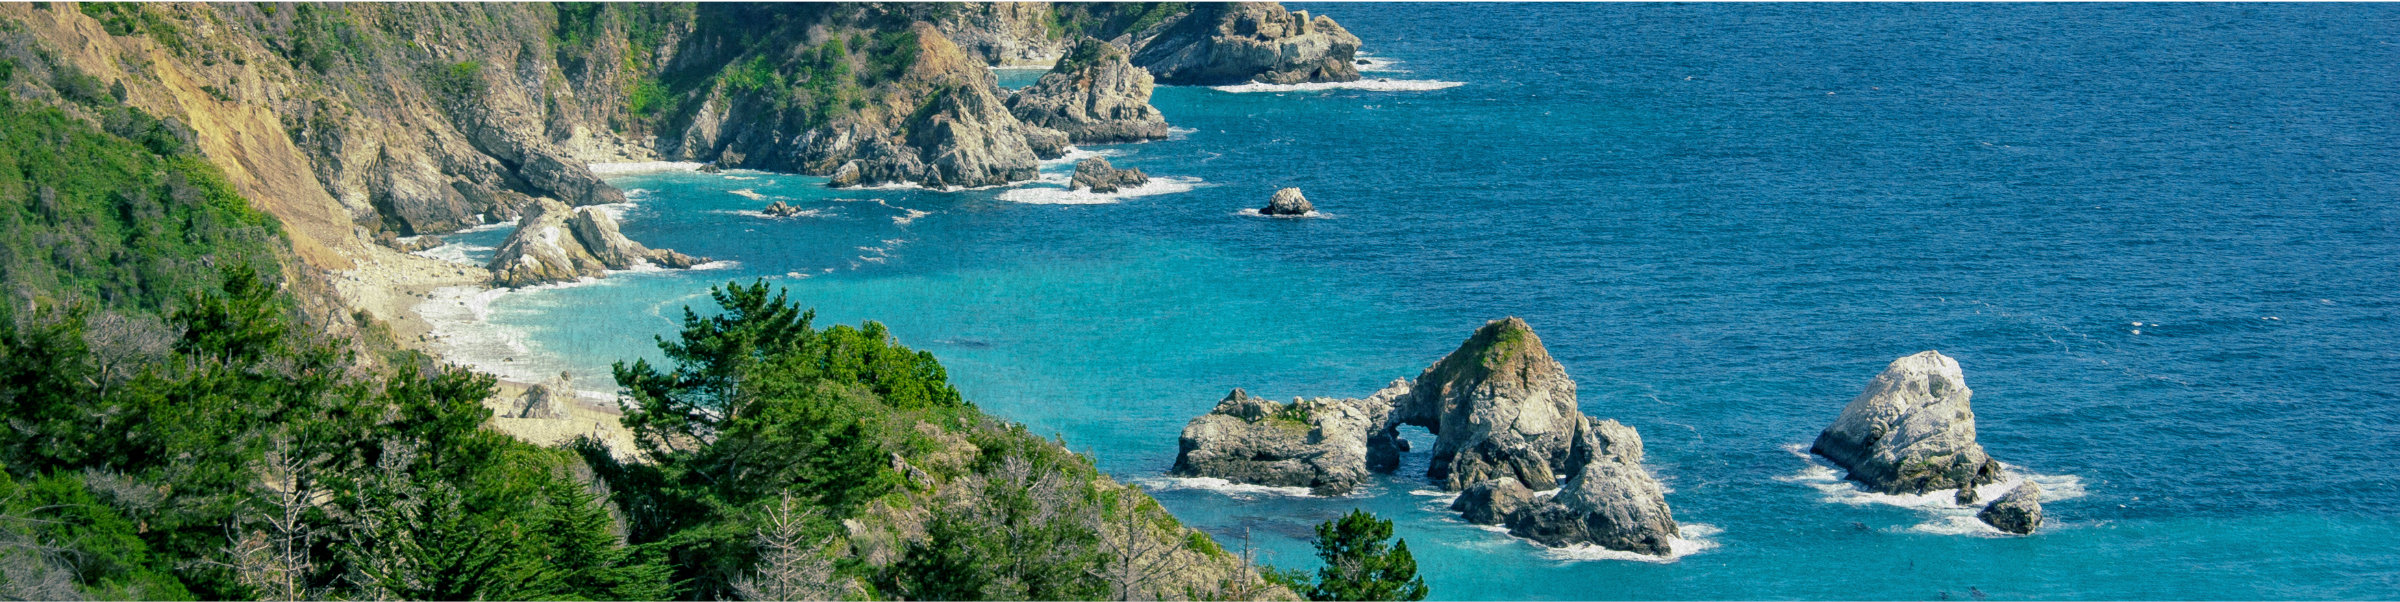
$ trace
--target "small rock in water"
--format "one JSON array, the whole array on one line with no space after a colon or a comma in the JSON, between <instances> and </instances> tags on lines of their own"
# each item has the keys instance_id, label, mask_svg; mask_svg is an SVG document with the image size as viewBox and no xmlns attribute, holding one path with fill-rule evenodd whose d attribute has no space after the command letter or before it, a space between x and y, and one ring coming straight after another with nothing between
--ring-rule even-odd
<instances>
[{"instance_id":1,"label":"small rock in water","mask_svg":"<svg viewBox=\"0 0 2400 602\"><path fill-rule=\"evenodd\" d=\"M699 173L712 174L721 173L721 169L716 163L708 163L700 166L697 170Z\"/></svg>"},{"instance_id":2,"label":"small rock in water","mask_svg":"<svg viewBox=\"0 0 2400 602\"><path fill-rule=\"evenodd\" d=\"M788 217L795 216L801 213L801 210L782 201L776 201L762 209L762 213L769 216L778 217Z\"/></svg>"},{"instance_id":3,"label":"small rock in water","mask_svg":"<svg viewBox=\"0 0 2400 602\"><path fill-rule=\"evenodd\" d=\"M1973 487L1961 487L1954 496L1954 500L1957 505L1964 506L1970 506L1978 503L1980 499L1978 494Z\"/></svg>"},{"instance_id":4,"label":"small rock in water","mask_svg":"<svg viewBox=\"0 0 2400 602\"><path fill-rule=\"evenodd\" d=\"M1083 188L1095 193L1105 194L1117 192L1123 189L1135 188L1148 183L1149 179L1139 168L1115 169L1105 158L1094 157L1078 161L1069 189Z\"/></svg>"},{"instance_id":5,"label":"small rock in water","mask_svg":"<svg viewBox=\"0 0 2400 602\"><path fill-rule=\"evenodd\" d=\"M1306 199L1298 188L1287 187L1279 190L1274 193L1269 205L1259 210L1262 215L1284 215L1295 216L1304 215L1314 212L1313 205Z\"/></svg>"},{"instance_id":6,"label":"small rock in water","mask_svg":"<svg viewBox=\"0 0 2400 602\"><path fill-rule=\"evenodd\" d=\"M1977 516L1979 520L2001 531L2018 534L2030 534L2039 528L2043 520L2041 504L2041 488L2030 481L2026 481L1986 506Z\"/></svg>"}]
</instances>

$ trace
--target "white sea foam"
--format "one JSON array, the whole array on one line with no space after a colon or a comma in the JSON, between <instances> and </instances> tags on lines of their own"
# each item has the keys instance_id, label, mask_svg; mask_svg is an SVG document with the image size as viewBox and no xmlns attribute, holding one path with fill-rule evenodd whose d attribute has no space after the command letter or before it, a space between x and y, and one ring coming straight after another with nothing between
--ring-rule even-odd
<instances>
[{"instance_id":1,"label":"white sea foam","mask_svg":"<svg viewBox=\"0 0 2400 602\"><path fill-rule=\"evenodd\" d=\"M1908 527L1910 531L1954 535L1999 536L2003 533L1984 524L1973 515L1981 509L1979 505L1961 506L1955 503L1956 489L1939 490L1920 494L1889 494L1867 491L1856 483L1843 478L1840 470L1810 453L1806 444L1785 445L1786 451L1801 457L1808 464L1795 473L1774 478L1779 481L1805 485L1818 491L1822 501L1857 506L1876 504L1913 509L1928 515L1924 522ZM2037 474L2004 464L2003 478L1996 482L1976 487L1979 500L1993 500L2028 480L2041 487L2043 502L2048 503L2081 497L2088 493L2079 477L2072 475L2053 475Z\"/></svg>"},{"instance_id":2,"label":"white sea foam","mask_svg":"<svg viewBox=\"0 0 2400 602\"><path fill-rule=\"evenodd\" d=\"M1672 563L1686 556L1719 547L1719 543L1710 538L1723 531L1711 525L1695 523L1679 524L1680 536L1669 537L1669 553L1663 557L1626 551L1614 550L1587 544L1558 548L1544 548L1543 556L1555 560L1572 562L1606 560L1632 561L1655 563Z\"/></svg>"},{"instance_id":3,"label":"white sea foam","mask_svg":"<svg viewBox=\"0 0 2400 602\"><path fill-rule=\"evenodd\" d=\"M1369 62L1356 65L1357 70L1363 73L1374 72L1407 73L1408 70L1396 67L1403 62L1362 52L1355 55L1357 59L1365 60Z\"/></svg>"},{"instance_id":4,"label":"white sea foam","mask_svg":"<svg viewBox=\"0 0 2400 602\"><path fill-rule=\"evenodd\" d=\"M1266 495L1289 497L1316 497L1306 487L1282 487L1237 483L1214 477L1162 477L1138 481L1145 487L1152 491L1191 490L1210 491L1241 499L1250 499L1255 496Z\"/></svg>"},{"instance_id":5,"label":"white sea foam","mask_svg":"<svg viewBox=\"0 0 2400 602\"><path fill-rule=\"evenodd\" d=\"M833 214L821 209L807 209L784 215L770 215L758 210L725 210L715 211L715 213L738 215L764 219L807 218L829 217Z\"/></svg>"},{"instance_id":6,"label":"white sea foam","mask_svg":"<svg viewBox=\"0 0 2400 602\"><path fill-rule=\"evenodd\" d=\"M1063 165L1071 165L1085 159L1099 157L1111 157L1121 155L1121 151L1114 149L1085 149L1078 147L1071 146L1066 149L1065 154L1059 158L1039 161L1040 165L1044 167L1053 167Z\"/></svg>"},{"instance_id":7,"label":"white sea foam","mask_svg":"<svg viewBox=\"0 0 2400 602\"><path fill-rule=\"evenodd\" d=\"M1073 190L1061 187L1027 187L1010 190L1000 194L998 198L1005 201L1030 204L1109 204L1130 198L1187 192L1203 184L1201 179L1192 177L1158 176L1141 186L1112 193L1094 193L1088 190Z\"/></svg>"},{"instance_id":8,"label":"white sea foam","mask_svg":"<svg viewBox=\"0 0 2400 602\"><path fill-rule=\"evenodd\" d=\"M1215 90L1236 93L1283 92L1312 92L1332 90L1351 90L1392 92L1413 91L1430 91L1462 86L1463 82L1432 80L1396 80L1383 78L1344 82L1321 82L1290 84L1249 83L1214 87Z\"/></svg>"},{"instance_id":9,"label":"white sea foam","mask_svg":"<svg viewBox=\"0 0 2400 602\"><path fill-rule=\"evenodd\" d=\"M766 197L752 189L745 188L729 191L728 192L732 194L753 200L765 200Z\"/></svg>"},{"instance_id":10,"label":"white sea foam","mask_svg":"<svg viewBox=\"0 0 2400 602\"><path fill-rule=\"evenodd\" d=\"M885 207L890 207L904 212L904 215L893 216L893 220L896 225L905 226L920 218L931 215L931 211L926 211L893 206L885 202Z\"/></svg>"},{"instance_id":11,"label":"white sea foam","mask_svg":"<svg viewBox=\"0 0 2400 602\"><path fill-rule=\"evenodd\" d=\"M622 222L626 220L626 215L628 211L636 206L634 203L629 202L627 203L617 203L594 205L590 206L595 209L602 212L617 221Z\"/></svg>"},{"instance_id":12,"label":"white sea foam","mask_svg":"<svg viewBox=\"0 0 2400 602\"><path fill-rule=\"evenodd\" d=\"M705 164L696 162L651 161L647 162L597 163L588 164L590 171L598 175L613 175L670 171L694 171Z\"/></svg>"},{"instance_id":13,"label":"white sea foam","mask_svg":"<svg viewBox=\"0 0 2400 602\"><path fill-rule=\"evenodd\" d=\"M723 177L728 180L749 181L759 180L759 177L751 176L723 175Z\"/></svg>"}]
</instances>

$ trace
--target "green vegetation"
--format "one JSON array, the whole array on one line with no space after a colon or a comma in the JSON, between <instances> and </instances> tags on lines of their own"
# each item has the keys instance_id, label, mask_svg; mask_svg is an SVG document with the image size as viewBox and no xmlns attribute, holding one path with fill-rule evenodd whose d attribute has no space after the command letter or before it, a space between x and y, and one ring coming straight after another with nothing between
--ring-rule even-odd
<instances>
[{"instance_id":1,"label":"green vegetation","mask_svg":"<svg viewBox=\"0 0 2400 602\"><path fill-rule=\"evenodd\" d=\"M294 14L292 27L277 46L281 53L296 66L306 67L318 73L329 73L345 59L353 63L364 63L370 40L352 22L347 8L339 5L299 3L293 5Z\"/></svg>"},{"instance_id":2,"label":"green vegetation","mask_svg":"<svg viewBox=\"0 0 2400 602\"><path fill-rule=\"evenodd\" d=\"M1317 525L1315 545L1323 566L1318 570L1315 582L1310 584L1307 573L1294 570L1269 570L1268 578L1314 600L1325 601L1381 600L1424 600L1430 592L1416 572L1416 564L1403 539L1386 546L1384 542L1392 537L1392 522L1356 508L1345 516Z\"/></svg>"},{"instance_id":3,"label":"green vegetation","mask_svg":"<svg viewBox=\"0 0 2400 602\"><path fill-rule=\"evenodd\" d=\"M171 22L162 12L168 9L158 9L139 2L85 2L78 5L80 12L97 20L109 34L116 36L137 36L146 35L177 54L186 54L188 50L181 27Z\"/></svg>"}]
</instances>

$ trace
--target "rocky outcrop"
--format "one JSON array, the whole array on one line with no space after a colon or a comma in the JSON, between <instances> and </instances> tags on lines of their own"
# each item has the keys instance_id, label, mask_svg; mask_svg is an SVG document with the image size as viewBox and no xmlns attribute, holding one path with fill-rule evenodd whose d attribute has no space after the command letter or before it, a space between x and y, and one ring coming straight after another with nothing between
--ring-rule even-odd
<instances>
[{"instance_id":1,"label":"rocky outcrop","mask_svg":"<svg viewBox=\"0 0 2400 602\"><path fill-rule=\"evenodd\" d=\"M803 210L788 204L783 201L777 200L761 210L762 214L773 217L791 217L801 215Z\"/></svg>"},{"instance_id":2,"label":"rocky outcrop","mask_svg":"<svg viewBox=\"0 0 2400 602\"><path fill-rule=\"evenodd\" d=\"M1583 544L1653 555L1672 554L1672 541L1680 530L1663 498L1663 487L1641 466L1642 446L1637 432L1612 420L1594 422L1578 442L1576 454L1590 454L1575 475L1548 501L1506 517L1511 533L1553 547Z\"/></svg>"},{"instance_id":3,"label":"rocky outcrop","mask_svg":"<svg viewBox=\"0 0 2400 602\"><path fill-rule=\"evenodd\" d=\"M1461 513L1463 519L1471 523L1493 525L1505 525L1511 517L1534 507L1544 500L1512 478L1502 478L1484 481L1471 486L1460 493L1449 508Z\"/></svg>"},{"instance_id":4,"label":"rocky outcrop","mask_svg":"<svg viewBox=\"0 0 2400 602\"><path fill-rule=\"evenodd\" d=\"M1105 158L1094 157L1078 161L1069 189L1086 189L1095 193L1112 193L1141 186L1149 182L1149 178L1138 168L1115 169Z\"/></svg>"},{"instance_id":5,"label":"rocky outcrop","mask_svg":"<svg viewBox=\"0 0 2400 602\"><path fill-rule=\"evenodd\" d=\"M609 269L627 269L646 263L672 268L688 268L706 262L706 258L698 258L668 250L652 250L623 237L612 217L594 208L571 208L553 199L537 199L522 217L519 227L501 246L489 264L496 286L517 287L603 276Z\"/></svg>"},{"instance_id":6,"label":"rocky outcrop","mask_svg":"<svg viewBox=\"0 0 2400 602\"><path fill-rule=\"evenodd\" d=\"M1270 200L1269 205L1260 209L1259 214L1273 216L1303 216L1314 212L1313 205L1306 199L1298 188L1286 187L1276 191Z\"/></svg>"},{"instance_id":7,"label":"rocky outcrop","mask_svg":"<svg viewBox=\"0 0 2400 602\"><path fill-rule=\"evenodd\" d=\"M559 376L528 388L522 398L522 406L510 417L537 419L558 419L567 417L569 407L576 402L576 393L567 374L561 372Z\"/></svg>"},{"instance_id":8,"label":"rocky outcrop","mask_svg":"<svg viewBox=\"0 0 2400 602\"><path fill-rule=\"evenodd\" d=\"M1023 122L1064 132L1072 143L1087 144L1135 142L1168 138L1168 126L1162 114L1149 103L1154 83L1149 72L1130 63L1128 52L1122 47L1086 37L1034 84L1009 96L1008 104L1013 114Z\"/></svg>"},{"instance_id":9,"label":"rocky outcrop","mask_svg":"<svg viewBox=\"0 0 2400 602\"><path fill-rule=\"evenodd\" d=\"M2031 534L2039 528L2043 521L2043 510L2041 504L2042 492L2039 486L2030 481L2025 481L1988 505L1976 515L1979 520L2001 531L2017 534Z\"/></svg>"},{"instance_id":10,"label":"rocky outcrop","mask_svg":"<svg viewBox=\"0 0 2400 602\"><path fill-rule=\"evenodd\" d=\"M1161 83L1177 85L1226 85L1253 81L1275 84L1354 81L1360 78L1353 62L1360 41L1328 17L1308 15L1305 11L1288 11L1277 3L1203 3L1145 43L1132 57L1133 64L1146 68Z\"/></svg>"},{"instance_id":11,"label":"rocky outcrop","mask_svg":"<svg viewBox=\"0 0 2400 602\"><path fill-rule=\"evenodd\" d=\"M1263 418L1285 409L1236 393L1187 427L1176 471L1260 484L1292 484L1302 480L1284 475L1350 474L1394 470L1408 448L1396 430L1403 425L1424 427L1436 435L1427 477L1460 494L1451 507L1472 522L1508 526L1511 533L1549 546L1589 544L1646 554L1668 554L1679 531L1659 484L1643 465L1642 442L1635 430L1612 420L1595 420L1578 410L1574 384L1524 321L1513 317L1486 323L1455 350L1413 379L1400 379L1364 399L1312 402L1351 410L1339 420L1309 422L1311 430L1289 425L1281 434L1266 431ZM1261 465L1301 456L1291 448L1339 440L1343 452L1310 456L1315 463L1270 469ZM1205 458L1230 467L1196 471L1186 468L1199 450L1207 451ZM1546 500L1534 492L1559 489ZM1370 429L1357 433L1342 432L1348 428Z\"/></svg>"},{"instance_id":12,"label":"rocky outcrop","mask_svg":"<svg viewBox=\"0 0 2400 602\"><path fill-rule=\"evenodd\" d=\"M1183 431L1178 458L1170 473L1180 476L1220 478L1236 482L1273 486L1304 487L1319 495L1345 495L1365 478L1366 435L1374 416L1352 403L1329 399L1297 400L1288 405L1250 396L1236 388L1208 414L1192 420Z\"/></svg>"},{"instance_id":13,"label":"rocky outcrop","mask_svg":"<svg viewBox=\"0 0 2400 602\"><path fill-rule=\"evenodd\" d=\"M1932 350L1896 359L1853 400L1811 446L1813 452L1848 470L1848 478L1875 492L1915 494L1987 484L1999 479L2001 468L1976 441L1974 415L1969 403L1972 392L1965 384L1957 361Z\"/></svg>"}]
</instances>

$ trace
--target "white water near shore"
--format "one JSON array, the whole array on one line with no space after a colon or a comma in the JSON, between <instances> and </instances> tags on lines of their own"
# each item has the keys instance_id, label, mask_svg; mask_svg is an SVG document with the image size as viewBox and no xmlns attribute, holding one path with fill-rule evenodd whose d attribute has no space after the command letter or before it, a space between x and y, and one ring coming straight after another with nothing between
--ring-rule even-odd
<instances>
[{"instance_id":1,"label":"white water near shore","mask_svg":"<svg viewBox=\"0 0 2400 602\"><path fill-rule=\"evenodd\" d=\"M1927 515L1923 522L1907 527L1909 531L1947 535L1996 536L2008 535L1982 522L1974 516L1982 507L1981 503L1962 507L1955 502L1956 489L1947 489L1918 494L1889 494L1867 491L1857 483L1844 478L1842 470L1809 452L1807 444L1790 444L1784 450L1800 457L1807 465L1792 474L1774 478L1779 481L1804 485L1817 490L1823 502L1855 506L1880 505L1912 509ZM2088 493L2078 476L2037 474L2004 464L2002 480L1975 488L1979 500L1986 504L2028 480L2041 487L2043 504L2082 497Z\"/></svg>"},{"instance_id":2,"label":"white water near shore","mask_svg":"<svg viewBox=\"0 0 2400 602\"><path fill-rule=\"evenodd\" d=\"M1334 90L1352 90L1390 92L1438 90L1461 86L1464 82L1432 80L1398 80L1378 78L1346 82L1321 82L1289 84L1250 83L1212 87L1216 90L1235 93L1288 92L1314 92Z\"/></svg>"},{"instance_id":3,"label":"white water near shore","mask_svg":"<svg viewBox=\"0 0 2400 602\"><path fill-rule=\"evenodd\" d=\"M615 175L669 171L695 171L706 164L697 162L660 161L642 162L596 163L587 164L588 169L595 175Z\"/></svg>"}]
</instances>

